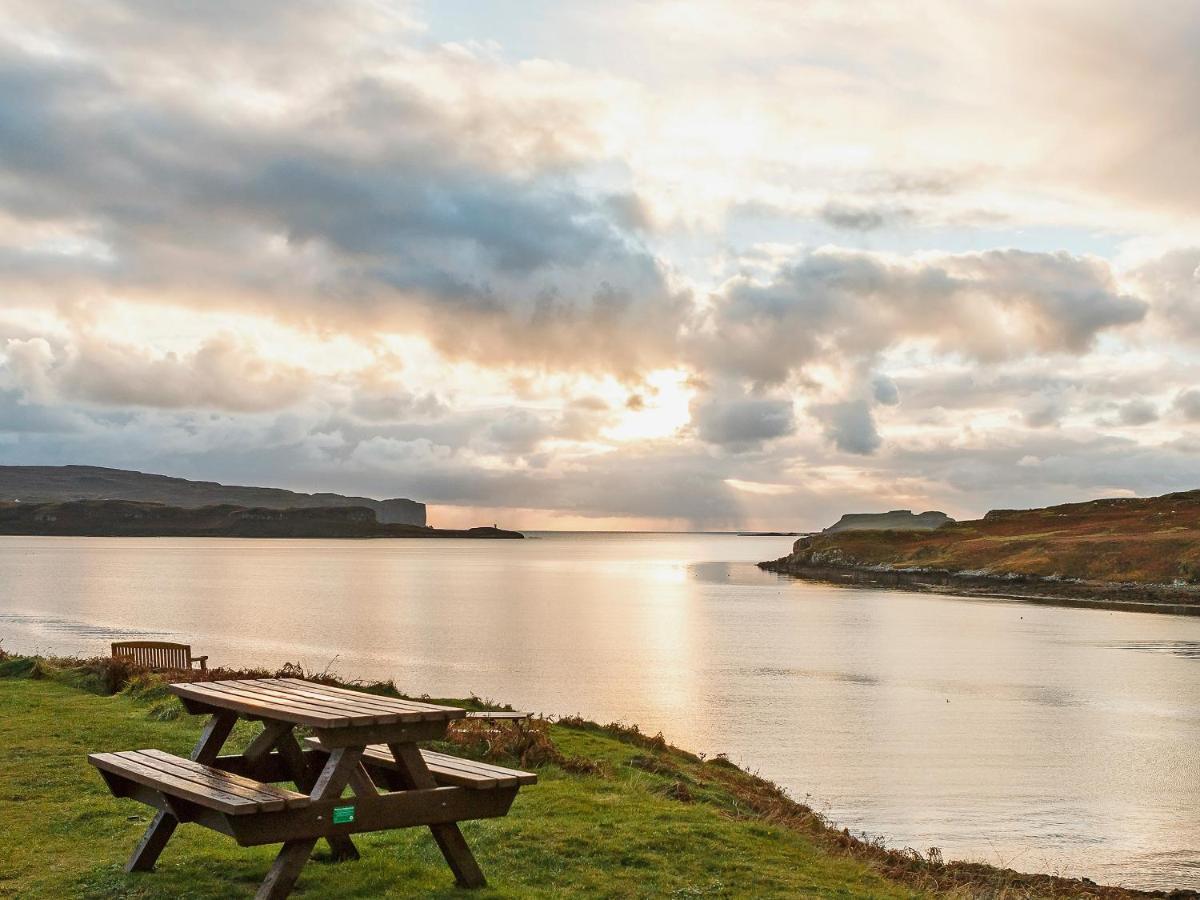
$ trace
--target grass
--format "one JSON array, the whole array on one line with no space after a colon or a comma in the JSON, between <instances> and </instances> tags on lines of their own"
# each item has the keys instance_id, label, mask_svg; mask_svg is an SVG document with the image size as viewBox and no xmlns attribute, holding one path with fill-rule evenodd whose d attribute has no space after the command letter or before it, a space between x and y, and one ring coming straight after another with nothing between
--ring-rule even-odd
<instances>
[{"instance_id":1,"label":"grass","mask_svg":"<svg viewBox=\"0 0 1200 900\"><path fill-rule=\"evenodd\" d=\"M636 730L569 719L554 723L535 721L522 730L479 723L456 735L454 752L538 768L539 784L522 789L510 814L503 819L464 823L463 830L491 884L472 897L816 897L827 898L1004 897L1124 897L1132 894L1071 881L954 864L862 843L832 828L770 783L743 772L722 758L703 760ZM155 747L186 756L200 729L200 720L181 714L160 680L107 661L51 661L0 654L0 797L4 840L0 842L0 896L108 898L222 898L252 895L271 863L276 847L239 848L229 838L193 825L180 827L153 874L126 875L121 867L149 820L150 808L129 800L113 799L85 758L89 751ZM427 831L411 829L355 837L364 855L359 862L334 864L320 846L299 880L298 897L462 897ZM233 736L236 743L248 741L256 727L242 722Z\"/></svg>"}]
</instances>

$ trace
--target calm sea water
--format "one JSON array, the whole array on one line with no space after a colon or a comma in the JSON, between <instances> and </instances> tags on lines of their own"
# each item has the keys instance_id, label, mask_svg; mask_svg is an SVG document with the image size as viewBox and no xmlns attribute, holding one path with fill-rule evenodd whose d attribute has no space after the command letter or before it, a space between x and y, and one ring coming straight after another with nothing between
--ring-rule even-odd
<instances>
[{"instance_id":1,"label":"calm sea water","mask_svg":"<svg viewBox=\"0 0 1200 900\"><path fill-rule=\"evenodd\" d=\"M1200 618L1027 606L1023 604L812 585L761 572L752 563L784 554L791 539L719 535L539 534L523 542L40 538L0 537L0 637L6 650L96 654L120 636L183 640L223 665L295 662L356 677L393 678L410 693L497 698L534 711L636 723L690 750L720 752L774 780L842 825L907 846L1034 871L1063 872L1131 886L1200 888Z\"/></svg>"}]
</instances>

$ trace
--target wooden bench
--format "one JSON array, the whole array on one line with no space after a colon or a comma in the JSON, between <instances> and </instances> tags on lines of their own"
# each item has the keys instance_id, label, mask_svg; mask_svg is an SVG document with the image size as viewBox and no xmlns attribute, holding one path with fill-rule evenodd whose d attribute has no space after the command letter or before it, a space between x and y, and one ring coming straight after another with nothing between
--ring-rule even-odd
<instances>
[{"instance_id":1,"label":"wooden bench","mask_svg":"<svg viewBox=\"0 0 1200 900\"><path fill-rule=\"evenodd\" d=\"M532 714L528 712L512 711L470 711L466 713L466 719L489 720L499 720L522 721L532 719Z\"/></svg>"},{"instance_id":2,"label":"wooden bench","mask_svg":"<svg viewBox=\"0 0 1200 900\"><path fill-rule=\"evenodd\" d=\"M169 642L147 641L126 641L112 643L112 658L128 658L150 669L175 670L189 670L194 662L199 662L200 671L206 671L207 656L192 656L190 645Z\"/></svg>"},{"instance_id":3,"label":"wooden bench","mask_svg":"<svg viewBox=\"0 0 1200 900\"><path fill-rule=\"evenodd\" d=\"M421 749L420 754L437 784L461 787L476 790L506 789L535 784L537 780L536 774L453 756L429 750ZM396 771L398 767L393 755L385 744L373 744L364 749L362 763L370 770ZM310 749L326 752L317 738L307 738L306 743ZM389 779L385 776L381 779L386 784Z\"/></svg>"}]
</instances>

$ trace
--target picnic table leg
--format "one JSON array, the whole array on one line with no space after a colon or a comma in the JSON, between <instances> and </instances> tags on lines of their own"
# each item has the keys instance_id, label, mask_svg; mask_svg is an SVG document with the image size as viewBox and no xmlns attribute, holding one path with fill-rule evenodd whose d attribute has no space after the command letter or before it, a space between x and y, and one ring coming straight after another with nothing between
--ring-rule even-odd
<instances>
[{"instance_id":1,"label":"picnic table leg","mask_svg":"<svg viewBox=\"0 0 1200 900\"><path fill-rule=\"evenodd\" d=\"M459 886L469 888L486 887L486 880L456 822L428 826L445 860L452 871ZM389 748L397 764L397 779L403 789L422 789L436 787L436 782L425 763L416 744L388 744Z\"/></svg>"},{"instance_id":2,"label":"picnic table leg","mask_svg":"<svg viewBox=\"0 0 1200 900\"><path fill-rule=\"evenodd\" d=\"M290 729L281 736L276 744L290 777L302 792L311 793L317 777L309 771L304 760L303 752ZM331 836L326 839L330 847L333 859L337 861L354 861L360 859L360 854L350 836Z\"/></svg>"},{"instance_id":3,"label":"picnic table leg","mask_svg":"<svg viewBox=\"0 0 1200 900\"><path fill-rule=\"evenodd\" d=\"M176 829L178 822L175 816L165 811L159 811L153 818L125 866L125 872L151 871L161 853Z\"/></svg>"},{"instance_id":4,"label":"picnic table leg","mask_svg":"<svg viewBox=\"0 0 1200 900\"><path fill-rule=\"evenodd\" d=\"M255 895L256 900L281 900L289 895L302 869L309 858L317 842L315 838L285 842L276 858L271 869Z\"/></svg>"},{"instance_id":5,"label":"picnic table leg","mask_svg":"<svg viewBox=\"0 0 1200 900\"><path fill-rule=\"evenodd\" d=\"M151 871L179 823L174 815L166 811L160 811L155 815L124 868L126 872ZM213 714L206 724L191 754L191 760L210 765L217 757L237 720L236 712L220 711Z\"/></svg>"},{"instance_id":6,"label":"picnic table leg","mask_svg":"<svg viewBox=\"0 0 1200 900\"><path fill-rule=\"evenodd\" d=\"M300 873L316 844L316 839L307 838L284 843L266 878L255 895L257 900L281 900L289 895ZM361 748L338 748L332 751L311 792L312 800L319 801L339 797L360 763L363 752Z\"/></svg>"}]
</instances>

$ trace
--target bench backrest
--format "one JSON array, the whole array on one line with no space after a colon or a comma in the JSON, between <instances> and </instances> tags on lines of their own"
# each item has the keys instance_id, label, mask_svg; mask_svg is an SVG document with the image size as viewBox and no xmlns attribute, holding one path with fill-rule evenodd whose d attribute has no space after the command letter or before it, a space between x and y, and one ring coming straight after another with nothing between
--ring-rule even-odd
<instances>
[{"instance_id":1,"label":"bench backrest","mask_svg":"<svg viewBox=\"0 0 1200 900\"><path fill-rule=\"evenodd\" d=\"M154 669L190 669L191 649L189 645L167 642L145 641L127 641L112 643L112 656L129 658L141 665Z\"/></svg>"}]
</instances>

